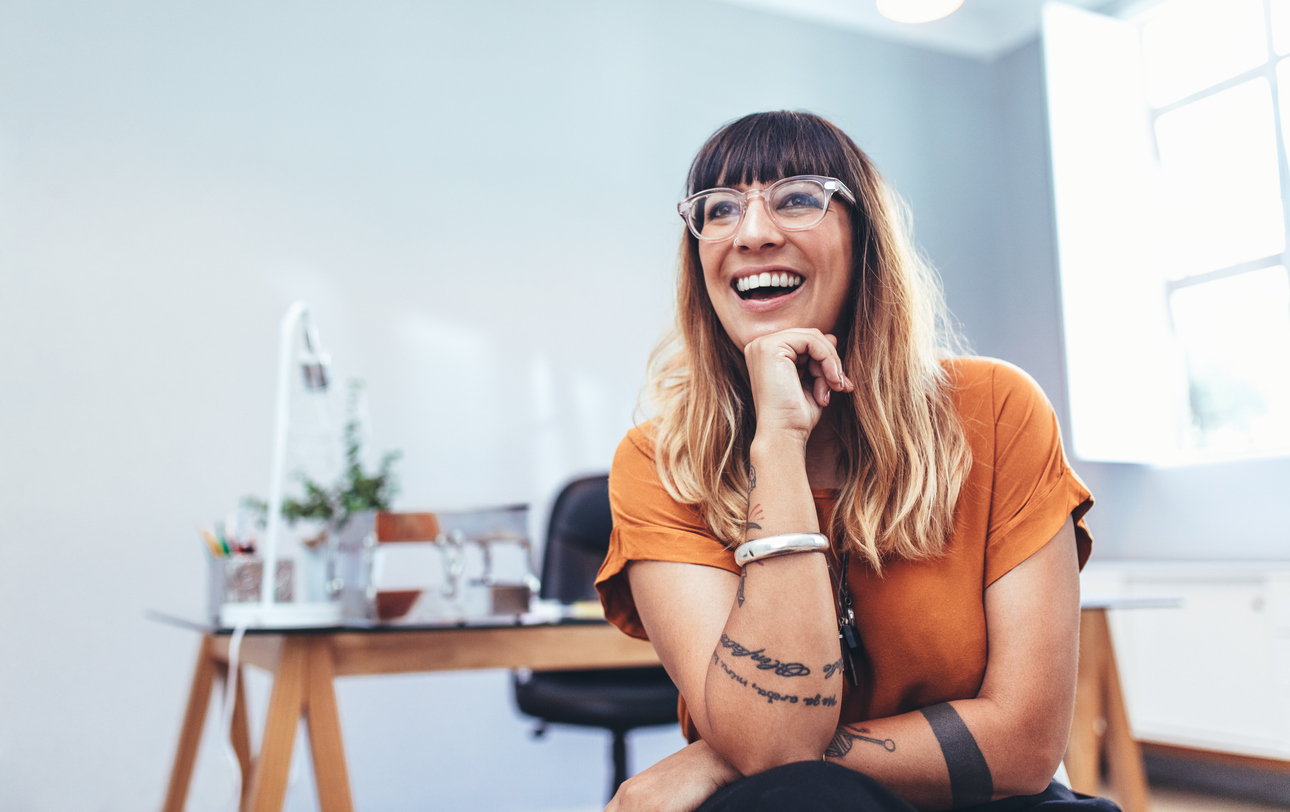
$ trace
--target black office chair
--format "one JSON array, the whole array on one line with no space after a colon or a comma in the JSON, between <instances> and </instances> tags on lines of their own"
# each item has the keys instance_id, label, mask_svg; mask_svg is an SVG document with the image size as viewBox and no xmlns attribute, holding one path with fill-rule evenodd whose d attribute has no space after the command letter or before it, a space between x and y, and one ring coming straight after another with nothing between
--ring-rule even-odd
<instances>
[{"instance_id":1,"label":"black office chair","mask_svg":"<svg viewBox=\"0 0 1290 812\"><path fill-rule=\"evenodd\" d=\"M678 691L662 667L576 671L534 672L514 678L515 696L520 712L540 719L534 736L542 736L548 723L567 724L607 728L613 735L612 746L613 780L610 798L627 778L626 733L635 728L676 723ZM567 603L598 598L592 583L607 551L612 523L608 495L608 477L603 475L572 480L561 492L552 508L543 559L541 597Z\"/></svg>"}]
</instances>

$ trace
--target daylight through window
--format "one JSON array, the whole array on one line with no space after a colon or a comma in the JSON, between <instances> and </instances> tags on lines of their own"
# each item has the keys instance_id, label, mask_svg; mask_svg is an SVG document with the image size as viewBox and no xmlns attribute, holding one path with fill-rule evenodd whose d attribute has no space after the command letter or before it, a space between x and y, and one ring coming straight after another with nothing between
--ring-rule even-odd
<instances>
[{"instance_id":1,"label":"daylight through window","mask_svg":"<svg viewBox=\"0 0 1290 812\"><path fill-rule=\"evenodd\" d=\"M1290 186L1285 139L1290 120L1290 0L1166 0L1127 20L1111 20L1071 9L1048 15L1045 22L1054 167L1075 445L1081 457L1163 463L1290 452L1290 282L1286 269L1286 191ZM1108 54L1113 70L1088 64ZM1117 410L1116 399L1136 401ZM1109 296L1128 301L1107 306Z\"/></svg>"}]
</instances>

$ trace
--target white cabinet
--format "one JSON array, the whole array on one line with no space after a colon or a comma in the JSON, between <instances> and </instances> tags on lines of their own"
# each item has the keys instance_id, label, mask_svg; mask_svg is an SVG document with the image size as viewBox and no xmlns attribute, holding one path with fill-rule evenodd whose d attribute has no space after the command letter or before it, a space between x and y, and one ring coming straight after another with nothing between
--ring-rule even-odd
<instances>
[{"instance_id":1,"label":"white cabinet","mask_svg":"<svg viewBox=\"0 0 1290 812\"><path fill-rule=\"evenodd\" d=\"M1115 649L1134 736L1141 740L1263 757L1290 759L1290 562L1267 563L1183 562L1098 562L1089 564L1081 578L1084 597L1178 598L1183 602L1180 608L1112 610L1109 614Z\"/></svg>"}]
</instances>

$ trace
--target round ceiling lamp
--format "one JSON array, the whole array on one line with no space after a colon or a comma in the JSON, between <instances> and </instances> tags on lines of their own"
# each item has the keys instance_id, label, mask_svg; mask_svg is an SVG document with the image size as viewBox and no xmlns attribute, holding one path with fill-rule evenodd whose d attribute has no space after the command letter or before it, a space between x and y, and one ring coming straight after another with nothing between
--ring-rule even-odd
<instances>
[{"instance_id":1,"label":"round ceiling lamp","mask_svg":"<svg viewBox=\"0 0 1290 812\"><path fill-rule=\"evenodd\" d=\"M962 5L963 0L877 0L877 9L884 16L894 21L908 23L921 23L936 20L951 14Z\"/></svg>"}]
</instances>

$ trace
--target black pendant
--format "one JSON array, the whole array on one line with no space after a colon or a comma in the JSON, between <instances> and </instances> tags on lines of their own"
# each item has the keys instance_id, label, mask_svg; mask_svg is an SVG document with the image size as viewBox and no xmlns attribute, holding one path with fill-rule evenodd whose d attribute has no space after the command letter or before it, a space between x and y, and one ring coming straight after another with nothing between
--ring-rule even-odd
<instances>
[{"instance_id":1,"label":"black pendant","mask_svg":"<svg viewBox=\"0 0 1290 812\"><path fill-rule=\"evenodd\" d=\"M848 607L846 621L840 623L839 635L841 640L841 652L845 674L853 687L858 687L858 674L855 659L860 653L860 643L858 634L854 626L854 616Z\"/></svg>"}]
</instances>

